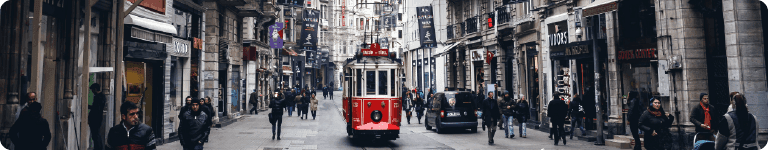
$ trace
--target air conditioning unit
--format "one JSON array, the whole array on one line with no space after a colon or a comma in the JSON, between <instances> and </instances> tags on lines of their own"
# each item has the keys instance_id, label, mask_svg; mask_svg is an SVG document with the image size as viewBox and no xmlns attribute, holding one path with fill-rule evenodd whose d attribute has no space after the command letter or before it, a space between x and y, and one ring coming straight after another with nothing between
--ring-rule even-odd
<instances>
[{"instance_id":1,"label":"air conditioning unit","mask_svg":"<svg viewBox=\"0 0 768 150\"><path fill-rule=\"evenodd\" d=\"M669 58L671 59L668 62L668 71L671 70L675 70L682 69L682 63L681 56L679 55L675 55Z\"/></svg>"}]
</instances>

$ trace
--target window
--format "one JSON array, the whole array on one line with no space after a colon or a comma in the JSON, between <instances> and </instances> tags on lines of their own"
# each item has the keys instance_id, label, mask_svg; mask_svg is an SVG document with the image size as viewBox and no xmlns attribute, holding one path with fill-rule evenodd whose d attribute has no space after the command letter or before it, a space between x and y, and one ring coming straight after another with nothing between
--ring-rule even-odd
<instances>
[{"instance_id":1,"label":"window","mask_svg":"<svg viewBox=\"0 0 768 150\"><path fill-rule=\"evenodd\" d=\"M402 13L398 13L398 20L401 21L402 21Z\"/></svg>"},{"instance_id":2,"label":"window","mask_svg":"<svg viewBox=\"0 0 768 150\"><path fill-rule=\"evenodd\" d=\"M376 94L376 72L374 71L366 71L366 76L365 80L366 84L366 95L372 95Z\"/></svg>"},{"instance_id":3,"label":"window","mask_svg":"<svg viewBox=\"0 0 768 150\"><path fill-rule=\"evenodd\" d=\"M402 30L398 30L398 38L402 38Z\"/></svg>"},{"instance_id":4,"label":"window","mask_svg":"<svg viewBox=\"0 0 768 150\"><path fill-rule=\"evenodd\" d=\"M390 95L394 97L396 92L395 87L396 87L395 80L396 82L395 77L395 71L396 70L392 69L390 71L391 85L390 83L391 90Z\"/></svg>"},{"instance_id":5,"label":"window","mask_svg":"<svg viewBox=\"0 0 768 150\"><path fill-rule=\"evenodd\" d=\"M378 79L379 77L378 95L387 95L388 84L387 81L387 71L378 71L379 73Z\"/></svg>"},{"instance_id":6,"label":"window","mask_svg":"<svg viewBox=\"0 0 768 150\"><path fill-rule=\"evenodd\" d=\"M362 89L361 84L362 80L362 76L361 69L356 69L357 80L356 78L355 82L356 80L356 96L362 96L361 93Z\"/></svg>"}]
</instances>

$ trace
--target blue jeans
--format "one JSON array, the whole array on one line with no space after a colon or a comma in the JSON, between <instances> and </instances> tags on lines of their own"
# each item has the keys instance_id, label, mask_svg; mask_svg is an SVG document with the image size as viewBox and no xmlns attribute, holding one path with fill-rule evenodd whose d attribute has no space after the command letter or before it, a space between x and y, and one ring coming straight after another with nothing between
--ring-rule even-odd
<instances>
[{"instance_id":1,"label":"blue jeans","mask_svg":"<svg viewBox=\"0 0 768 150\"><path fill-rule=\"evenodd\" d=\"M287 111L289 116L292 116L292 113L294 109L294 106L287 106L289 107L285 107L289 110Z\"/></svg>"},{"instance_id":2,"label":"blue jeans","mask_svg":"<svg viewBox=\"0 0 768 150\"><path fill-rule=\"evenodd\" d=\"M520 123L519 127L519 131L521 134L521 136L525 136L527 135L527 131L526 124L527 123L523 122L521 123Z\"/></svg>"},{"instance_id":3,"label":"blue jeans","mask_svg":"<svg viewBox=\"0 0 768 150\"><path fill-rule=\"evenodd\" d=\"M513 126L514 116L512 116L502 115L502 116L504 119L504 123L506 127L505 128L505 136L514 135L514 130Z\"/></svg>"},{"instance_id":4,"label":"blue jeans","mask_svg":"<svg viewBox=\"0 0 768 150\"><path fill-rule=\"evenodd\" d=\"M582 135L584 135L585 131L583 124L583 118L579 117L572 117L571 124L571 131L570 137L572 138L575 132L575 127L576 129L578 124L578 127L581 131Z\"/></svg>"}]
</instances>

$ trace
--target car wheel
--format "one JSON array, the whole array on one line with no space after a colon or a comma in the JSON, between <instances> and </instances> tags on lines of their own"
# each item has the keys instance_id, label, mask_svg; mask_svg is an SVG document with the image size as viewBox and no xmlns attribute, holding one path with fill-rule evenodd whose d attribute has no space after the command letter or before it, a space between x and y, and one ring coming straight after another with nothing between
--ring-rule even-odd
<instances>
[{"instance_id":1,"label":"car wheel","mask_svg":"<svg viewBox=\"0 0 768 150\"><path fill-rule=\"evenodd\" d=\"M439 134L440 134L444 132L444 128L441 128L440 125L440 120L438 119L436 119L435 124L435 131Z\"/></svg>"}]
</instances>

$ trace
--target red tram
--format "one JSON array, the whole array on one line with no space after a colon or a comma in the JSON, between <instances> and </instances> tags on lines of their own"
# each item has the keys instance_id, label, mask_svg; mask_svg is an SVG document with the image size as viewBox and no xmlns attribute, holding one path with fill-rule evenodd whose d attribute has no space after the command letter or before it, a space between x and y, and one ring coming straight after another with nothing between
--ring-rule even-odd
<instances>
[{"instance_id":1,"label":"red tram","mask_svg":"<svg viewBox=\"0 0 768 150\"><path fill-rule=\"evenodd\" d=\"M354 138L373 138L387 140L394 140L399 137L399 132L401 124L401 115L402 111L399 88L400 83L398 75L401 73L403 67L400 59L392 58L387 49L380 49L378 44L373 43L370 49L362 49L360 54L347 60L343 67L343 71L345 78L343 82L344 86L343 97L343 112L346 124L347 133Z\"/></svg>"}]
</instances>

